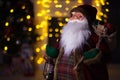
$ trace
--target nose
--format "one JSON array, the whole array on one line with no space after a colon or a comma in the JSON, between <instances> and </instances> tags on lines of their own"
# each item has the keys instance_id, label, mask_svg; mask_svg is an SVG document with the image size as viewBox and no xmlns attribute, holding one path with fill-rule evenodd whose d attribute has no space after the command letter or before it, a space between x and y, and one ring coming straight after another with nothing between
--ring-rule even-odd
<instances>
[{"instance_id":1,"label":"nose","mask_svg":"<svg viewBox=\"0 0 120 80\"><path fill-rule=\"evenodd\" d=\"M83 17L81 16L72 15L74 16L70 17L70 20L78 19L79 20L83 20Z\"/></svg>"}]
</instances>

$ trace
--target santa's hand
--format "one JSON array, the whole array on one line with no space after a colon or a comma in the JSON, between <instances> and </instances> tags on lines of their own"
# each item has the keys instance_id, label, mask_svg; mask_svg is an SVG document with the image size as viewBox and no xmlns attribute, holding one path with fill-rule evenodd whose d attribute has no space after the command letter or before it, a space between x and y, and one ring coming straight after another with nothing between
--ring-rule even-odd
<instances>
[{"instance_id":1,"label":"santa's hand","mask_svg":"<svg viewBox=\"0 0 120 80\"><path fill-rule=\"evenodd\" d=\"M73 70L77 70L77 66L78 68L77 64L76 66L74 66Z\"/></svg>"}]
</instances>

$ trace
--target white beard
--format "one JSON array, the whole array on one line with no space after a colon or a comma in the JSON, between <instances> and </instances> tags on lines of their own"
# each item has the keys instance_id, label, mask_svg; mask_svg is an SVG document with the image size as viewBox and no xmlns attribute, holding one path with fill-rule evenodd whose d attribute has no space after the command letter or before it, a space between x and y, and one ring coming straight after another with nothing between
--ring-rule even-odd
<instances>
[{"instance_id":1,"label":"white beard","mask_svg":"<svg viewBox=\"0 0 120 80\"><path fill-rule=\"evenodd\" d=\"M78 48L82 49L83 44L87 43L87 39L88 39L91 33L89 29L88 22L86 18L85 19L81 21L79 20L73 20L68 22L65 27L63 27L61 38L60 42L60 46L63 47L64 47L64 54L69 56L70 55L72 51L76 51L74 50Z\"/></svg>"}]
</instances>

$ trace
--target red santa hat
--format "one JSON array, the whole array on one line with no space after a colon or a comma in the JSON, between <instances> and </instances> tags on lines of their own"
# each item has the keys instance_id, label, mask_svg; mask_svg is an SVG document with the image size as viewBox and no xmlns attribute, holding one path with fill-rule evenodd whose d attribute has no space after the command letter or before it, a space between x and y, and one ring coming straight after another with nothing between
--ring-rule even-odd
<instances>
[{"instance_id":1,"label":"red santa hat","mask_svg":"<svg viewBox=\"0 0 120 80\"><path fill-rule=\"evenodd\" d=\"M97 10L96 8L90 5L80 5L80 6L73 8L70 12L71 17L72 16L72 12L81 12L88 20L89 25L90 25L94 22L96 18Z\"/></svg>"}]
</instances>

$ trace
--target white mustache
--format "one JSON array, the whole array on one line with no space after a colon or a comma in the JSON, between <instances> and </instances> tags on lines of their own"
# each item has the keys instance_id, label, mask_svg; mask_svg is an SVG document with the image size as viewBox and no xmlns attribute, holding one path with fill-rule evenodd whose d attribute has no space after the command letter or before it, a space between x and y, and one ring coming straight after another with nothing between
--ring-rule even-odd
<instances>
[{"instance_id":1,"label":"white mustache","mask_svg":"<svg viewBox=\"0 0 120 80\"><path fill-rule=\"evenodd\" d=\"M73 19L75 20L69 20L68 23L72 23L76 22L80 23L84 20Z\"/></svg>"}]
</instances>

